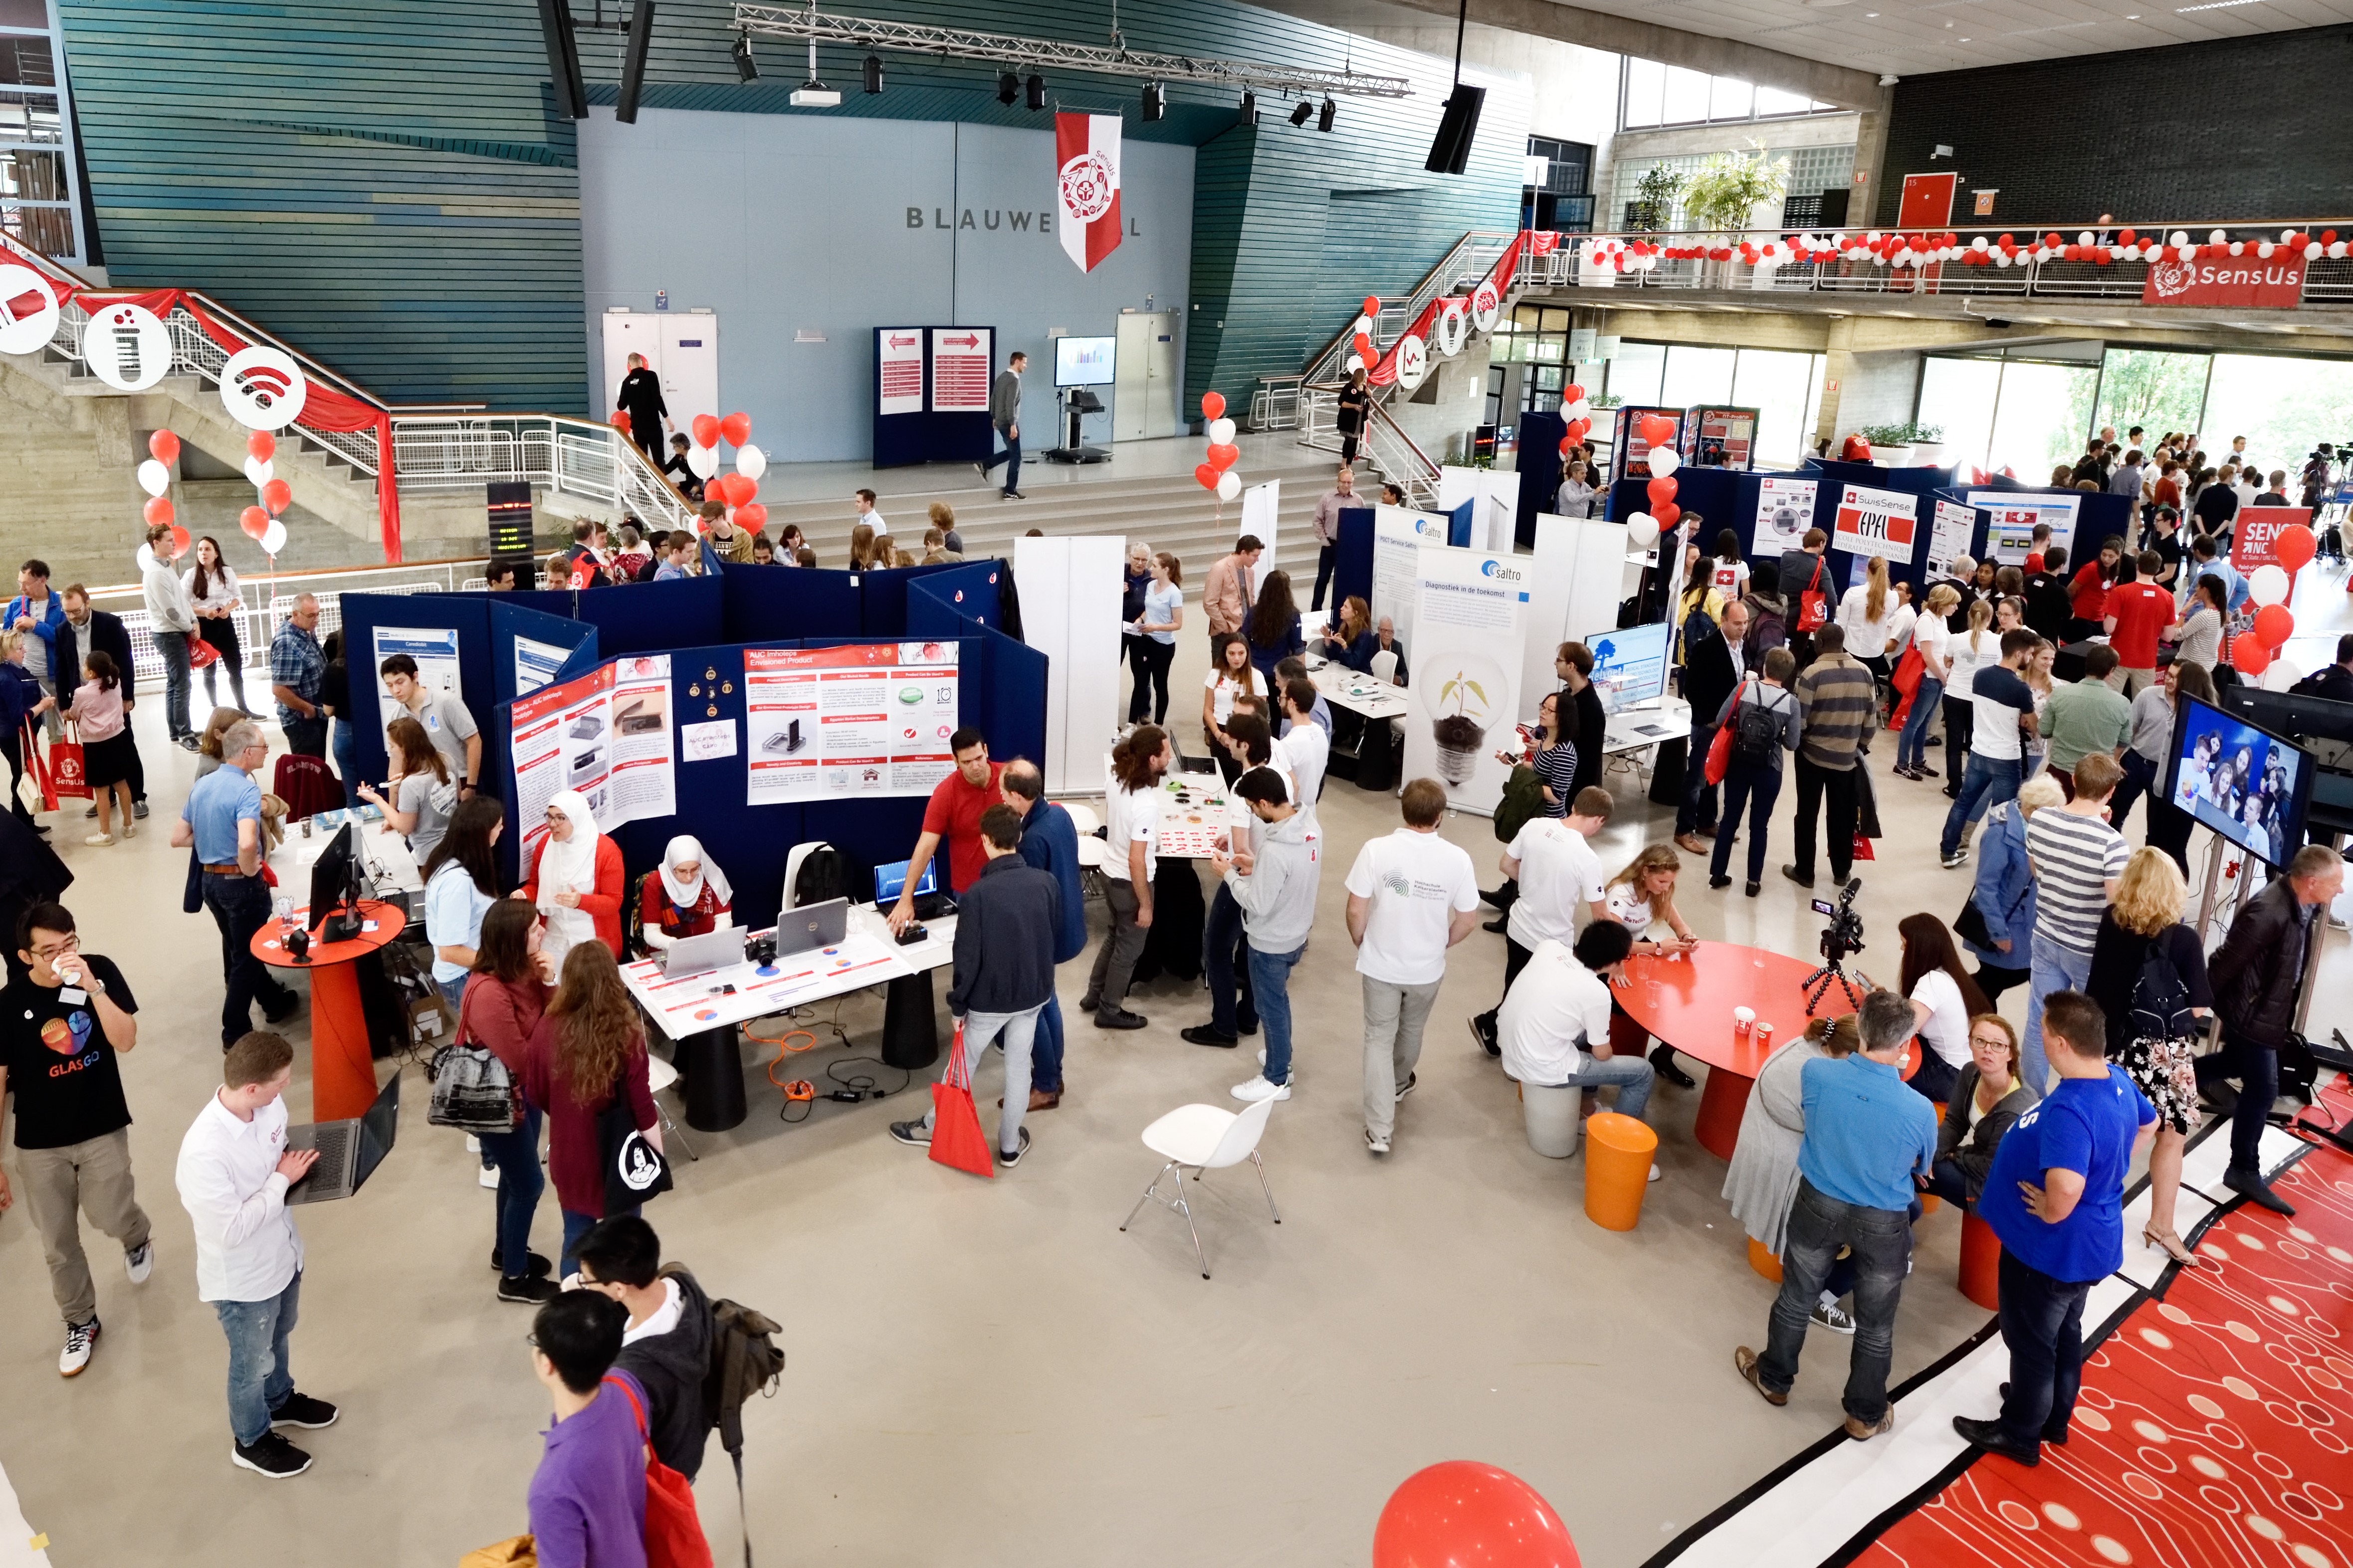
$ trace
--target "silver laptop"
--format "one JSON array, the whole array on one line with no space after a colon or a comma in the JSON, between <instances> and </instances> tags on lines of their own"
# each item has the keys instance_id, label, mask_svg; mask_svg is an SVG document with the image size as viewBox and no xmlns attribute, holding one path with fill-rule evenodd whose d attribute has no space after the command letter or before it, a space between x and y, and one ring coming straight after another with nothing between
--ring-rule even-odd
<instances>
[{"instance_id":1,"label":"silver laptop","mask_svg":"<svg viewBox=\"0 0 2353 1568\"><path fill-rule=\"evenodd\" d=\"M681 939L661 953L660 963L664 976L674 976L712 971L742 963L747 932L740 927L728 927Z\"/></svg>"},{"instance_id":2,"label":"silver laptop","mask_svg":"<svg viewBox=\"0 0 2353 1568\"><path fill-rule=\"evenodd\" d=\"M823 902L779 911L776 931L776 951L780 955L838 945L846 939L849 900L843 897Z\"/></svg>"},{"instance_id":3,"label":"silver laptop","mask_svg":"<svg viewBox=\"0 0 2353 1568\"><path fill-rule=\"evenodd\" d=\"M287 1145L290 1150L315 1149L320 1156L309 1173L289 1189L285 1201L289 1205L334 1200L351 1196L364 1184L391 1150L396 1134L401 1077L396 1072L382 1088L376 1099L362 1118L288 1127Z\"/></svg>"}]
</instances>

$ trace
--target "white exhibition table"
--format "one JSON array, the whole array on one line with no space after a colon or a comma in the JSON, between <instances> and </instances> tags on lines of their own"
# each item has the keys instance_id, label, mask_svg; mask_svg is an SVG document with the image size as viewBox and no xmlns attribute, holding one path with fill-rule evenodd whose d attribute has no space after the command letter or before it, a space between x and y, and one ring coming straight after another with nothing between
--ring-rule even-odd
<instances>
[{"instance_id":1,"label":"white exhibition table","mask_svg":"<svg viewBox=\"0 0 2353 1568\"><path fill-rule=\"evenodd\" d=\"M1369 720L1396 719L1408 713L1409 702L1405 689L1353 669L1333 659L1309 658L1310 680L1332 705L1350 710Z\"/></svg>"},{"instance_id":2,"label":"white exhibition table","mask_svg":"<svg viewBox=\"0 0 2353 1568\"><path fill-rule=\"evenodd\" d=\"M352 813L337 811L319 814L308 819L311 831L305 837L301 823L289 823L287 837L267 856L267 863L279 879L275 897L292 899L297 905L307 905L311 868L335 837L345 821L354 819ZM424 889L419 868L403 836L390 829L380 817L364 808L356 818L361 825L359 854L362 868L375 885L377 897L419 893Z\"/></svg>"},{"instance_id":3,"label":"white exhibition table","mask_svg":"<svg viewBox=\"0 0 2353 1568\"><path fill-rule=\"evenodd\" d=\"M675 978L665 976L658 961L649 959L623 965L620 973L633 998L670 1040L677 1041L933 969L951 962L956 919L953 914L924 923L928 934L922 942L902 946L890 935L885 919L871 903L852 907L844 941L836 946L783 955L767 966L747 961Z\"/></svg>"}]
</instances>

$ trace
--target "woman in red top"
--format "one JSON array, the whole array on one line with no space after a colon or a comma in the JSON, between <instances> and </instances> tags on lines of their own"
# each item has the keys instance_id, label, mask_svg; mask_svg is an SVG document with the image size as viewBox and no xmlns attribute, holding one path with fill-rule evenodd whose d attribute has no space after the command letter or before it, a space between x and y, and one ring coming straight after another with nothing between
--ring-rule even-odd
<instances>
[{"instance_id":1,"label":"woman in red top","mask_svg":"<svg viewBox=\"0 0 2353 1568\"><path fill-rule=\"evenodd\" d=\"M707 858L698 839L691 836L673 837L655 874L645 879L640 898L639 916L642 939L649 948L658 952L682 939L733 925L731 909L732 889L723 873Z\"/></svg>"},{"instance_id":2,"label":"woman in red top","mask_svg":"<svg viewBox=\"0 0 2353 1568\"><path fill-rule=\"evenodd\" d=\"M649 1081L648 1056L642 1026L612 953L598 942L582 942L565 955L554 994L528 1038L522 1080L527 1100L546 1114L549 1134L548 1171L557 1191L564 1228L563 1260L566 1273L576 1268L574 1256L579 1240L598 1220L615 1214L636 1215L638 1205L608 1211L598 1121L617 1100L626 1098L631 1124L659 1151L662 1141Z\"/></svg>"},{"instance_id":3,"label":"woman in red top","mask_svg":"<svg viewBox=\"0 0 2353 1568\"><path fill-rule=\"evenodd\" d=\"M2171 507L2179 516L2183 507L2181 486L2181 464L2169 457L2160 461L2159 476L2153 486L2153 498L2156 505Z\"/></svg>"},{"instance_id":4,"label":"woman in red top","mask_svg":"<svg viewBox=\"0 0 2353 1568\"><path fill-rule=\"evenodd\" d=\"M529 904L502 899L484 914L472 973L469 975L459 1013L459 1042L489 1049L517 1082L523 1078L530 1036L539 1025L553 990L554 964L543 950L540 917ZM538 1108L526 1102L520 1121L510 1132L480 1134L482 1154L500 1174L492 1263L500 1271L499 1298L510 1301L540 1303L556 1295L547 1259L528 1250L530 1230L543 1184L538 1152L542 1116Z\"/></svg>"},{"instance_id":5,"label":"woman in red top","mask_svg":"<svg viewBox=\"0 0 2353 1568\"><path fill-rule=\"evenodd\" d=\"M2124 544L2122 537L2113 535L2105 540L2096 561L2085 564L2073 578L2070 584L2073 621L2069 631L2076 640L2104 633L2109 590L2114 586Z\"/></svg>"},{"instance_id":6,"label":"woman in red top","mask_svg":"<svg viewBox=\"0 0 2353 1568\"><path fill-rule=\"evenodd\" d=\"M524 887L513 896L534 904L547 921L543 945L559 965L574 945L596 938L617 959L621 952L620 912L625 893L623 858L617 846L597 831L586 800L576 792L564 789L549 798L545 813L547 829Z\"/></svg>"}]
</instances>

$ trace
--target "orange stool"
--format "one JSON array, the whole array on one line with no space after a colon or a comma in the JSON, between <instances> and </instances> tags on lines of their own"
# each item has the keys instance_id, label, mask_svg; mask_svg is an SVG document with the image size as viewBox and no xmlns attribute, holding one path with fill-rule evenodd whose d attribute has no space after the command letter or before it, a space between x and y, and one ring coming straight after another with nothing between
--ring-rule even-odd
<instances>
[{"instance_id":1,"label":"orange stool","mask_svg":"<svg viewBox=\"0 0 2353 1568\"><path fill-rule=\"evenodd\" d=\"M1747 1241L1748 1260L1753 1270L1769 1281L1779 1283L1784 1277L1781 1260L1753 1237Z\"/></svg>"},{"instance_id":2,"label":"orange stool","mask_svg":"<svg viewBox=\"0 0 2353 1568\"><path fill-rule=\"evenodd\" d=\"M1598 1112L1586 1123L1586 1211L1589 1219L1604 1228L1629 1232L1637 1225L1658 1141L1655 1133L1641 1121L1615 1112Z\"/></svg>"},{"instance_id":3,"label":"orange stool","mask_svg":"<svg viewBox=\"0 0 2353 1568\"><path fill-rule=\"evenodd\" d=\"M1941 1205L1942 1199L1935 1194L1924 1192L1918 1194L1922 1208L1922 1216L1937 1212Z\"/></svg>"},{"instance_id":4,"label":"orange stool","mask_svg":"<svg viewBox=\"0 0 2353 1568\"><path fill-rule=\"evenodd\" d=\"M1988 1310L1999 1310L1999 1265L2003 1251L1995 1232L1972 1210L1964 1210L1959 1256L1958 1286L1962 1294L1973 1303Z\"/></svg>"}]
</instances>

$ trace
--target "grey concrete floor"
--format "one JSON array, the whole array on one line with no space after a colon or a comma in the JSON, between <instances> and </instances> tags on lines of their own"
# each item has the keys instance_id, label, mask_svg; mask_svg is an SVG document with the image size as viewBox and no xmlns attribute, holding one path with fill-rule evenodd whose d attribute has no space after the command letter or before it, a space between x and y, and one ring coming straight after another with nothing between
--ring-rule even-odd
<instances>
[{"instance_id":1,"label":"grey concrete floor","mask_svg":"<svg viewBox=\"0 0 2353 1568\"><path fill-rule=\"evenodd\" d=\"M1330 848L1316 939L1293 983L1300 1026L1298 1092L1274 1111L1263 1149L1283 1224L1272 1226L1249 1172L1221 1172L1193 1189L1215 1279L1200 1279L1181 1219L1155 1209L1116 1229L1158 1163L1136 1134L1166 1110L1197 1100L1228 1106L1250 1054L1186 1046L1176 1031L1208 1016L1198 987L1163 981L1133 998L1152 1026L1130 1035L1073 1027L1063 1106L1033 1118L1035 1150L1020 1168L987 1183L930 1163L884 1133L926 1103L923 1082L856 1108L825 1101L794 1127L749 1050L750 1118L727 1134L691 1134L702 1155L647 1212L672 1258L783 1322L790 1363L778 1396L748 1413L749 1521L765 1562L859 1564L1364 1563L1382 1501L1410 1471L1440 1459L1475 1458L1517 1472L1552 1500L1597 1568L1627 1568L1834 1425L1850 1341L1816 1331L1790 1406L1768 1408L1731 1371L1733 1346L1761 1343L1770 1296L1719 1195L1725 1167L1690 1137L1699 1093L1662 1087L1651 1102L1664 1170L1633 1233L1600 1231L1582 1215L1582 1165L1530 1152L1511 1088L1464 1027L1500 988L1503 939L1479 932L1454 952L1392 1156L1368 1159L1358 1131L1360 1002L1342 920L1345 872L1359 844L1396 824L1395 802L1335 780L1322 805ZM300 1214L309 1261L293 1364L301 1388L343 1405L339 1426L301 1437L319 1460L309 1475L277 1485L229 1466L221 1335L195 1290L190 1228L170 1184L179 1138L217 1079L218 947L209 922L175 910L183 859L165 842L193 759L163 744L152 703L138 713L156 816L132 843L85 848L78 818L59 822L86 946L118 960L142 1005L142 1043L125 1062L136 1166L162 1251L152 1280L129 1287L105 1238L88 1231L105 1330L93 1364L71 1383L54 1373L60 1335L37 1241L21 1211L0 1215L1 1463L59 1566L442 1563L524 1528L524 1496L548 1411L526 1363L527 1310L496 1302L487 1259L492 1205L456 1134L427 1126L421 1080L411 1079L399 1148L361 1195ZM1862 866L1870 973L1892 977L1899 918L1959 908L1968 874L1939 870L1926 848L1947 803L1936 785L1894 780L1875 748L1885 858ZM1987 1320L1954 1289L1959 1218L1950 1209L1925 1219L1895 1338L1895 1376L1916 1373ZM1698 933L1808 955L1821 921L1776 873L1758 900L1709 892L1691 860L1680 903ZM1672 826L1624 774L1610 775L1621 805L1600 846L1612 870ZM698 1494L720 1560L738 1550L731 1476L715 1446ZM1482 817L1448 822L1492 886L1500 847ZM881 1006L867 993L839 1010L858 1052L877 1043ZM820 1080L850 1052L828 1046L777 1070ZM2324 988L2353 976L2342 935L2329 939ZM1072 1013L1092 952L1063 968L1060 994ZM1773 821L1773 866L1787 858L1792 790ZM550 1195L535 1236L553 1255L560 1225ZM999 1084L993 1058L978 1090L987 1121ZM1202 668L1198 627L1177 668Z\"/></svg>"}]
</instances>

